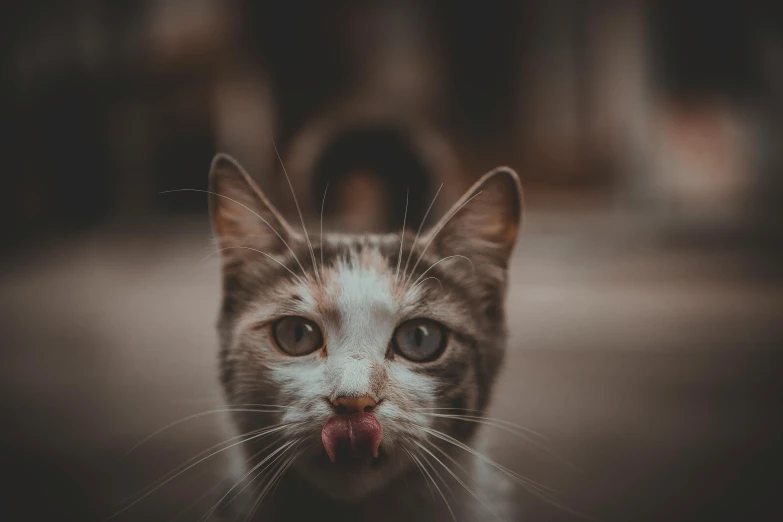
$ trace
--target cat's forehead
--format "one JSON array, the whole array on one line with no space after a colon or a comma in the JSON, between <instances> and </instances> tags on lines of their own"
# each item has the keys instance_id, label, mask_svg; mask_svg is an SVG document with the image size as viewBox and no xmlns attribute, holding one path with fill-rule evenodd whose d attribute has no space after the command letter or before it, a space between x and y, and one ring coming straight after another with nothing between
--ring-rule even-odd
<instances>
[{"instance_id":1,"label":"cat's forehead","mask_svg":"<svg viewBox=\"0 0 783 522\"><path fill-rule=\"evenodd\" d=\"M314 245L316 268L309 271L309 278L290 280L278 287L278 297L284 299L287 295L290 308L287 312L316 316L336 326L348 323L360 317L373 317L376 321L405 311L415 300L417 292L405 292L405 279L403 271L407 249L400 255L400 235L365 235L331 234ZM303 253L302 260L310 253Z\"/></svg>"},{"instance_id":2,"label":"cat's forehead","mask_svg":"<svg viewBox=\"0 0 783 522\"><path fill-rule=\"evenodd\" d=\"M452 278L455 266L437 262L437 252L424 252L421 240L416 242L413 234L406 232L402 244L400 234L368 235L330 234L313 241L313 265L309 248L305 241L292 244L293 252L283 262L290 267L303 269L293 274L278 264L265 264L272 271L259 279L242 324L251 324L263 318L297 315L309 318L334 331L344 331L347 327L371 330L376 333L395 322L423 315L455 327L469 327L472 320L467 314L465 295L457 279Z\"/></svg>"},{"instance_id":3,"label":"cat's forehead","mask_svg":"<svg viewBox=\"0 0 783 522\"><path fill-rule=\"evenodd\" d=\"M390 254L391 245L400 240L394 236L367 236L333 235L328 237L321 248L324 255L324 260L317 274L318 284L303 288L310 296L314 307L321 313L338 313L345 320L362 313L395 313L401 304L396 293L399 278L395 276L394 268Z\"/></svg>"},{"instance_id":4,"label":"cat's forehead","mask_svg":"<svg viewBox=\"0 0 783 522\"><path fill-rule=\"evenodd\" d=\"M353 255L357 254L363 251L374 251L386 255L397 250L400 244L400 235L391 233L389 234L360 234L330 233L325 235L319 247L323 248L325 255L335 257Z\"/></svg>"}]
</instances>

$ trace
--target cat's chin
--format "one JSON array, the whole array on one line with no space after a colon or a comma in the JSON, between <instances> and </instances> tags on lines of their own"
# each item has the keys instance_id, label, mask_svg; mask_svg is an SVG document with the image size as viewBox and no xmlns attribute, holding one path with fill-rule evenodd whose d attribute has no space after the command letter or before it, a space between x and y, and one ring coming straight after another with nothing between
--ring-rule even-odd
<instances>
[{"instance_id":1,"label":"cat's chin","mask_svg":"<svg viewBox=\"0 0 783 522\"><path fill-rule=\"evenodd\" d=\"M318 451L300 460L296 467L298 472L312 484L320 490L336 500L345 501L358 501L381 489L395 478L404 470L400 459L394 459L382 449L377 458L368 458L335 463L331 462L325 451Z\"/></svg>"}]
</instances>

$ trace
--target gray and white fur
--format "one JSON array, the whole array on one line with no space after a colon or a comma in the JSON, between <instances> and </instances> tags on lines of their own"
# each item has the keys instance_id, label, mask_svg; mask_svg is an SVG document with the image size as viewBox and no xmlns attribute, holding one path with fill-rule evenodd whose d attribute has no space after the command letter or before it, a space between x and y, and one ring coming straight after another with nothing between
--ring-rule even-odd
<instances>
[{"instance_id":1,"label":"gray and white fur","mask_svg":"<svg viewBox=\"0 0 783 522\"><path fill-rule=\"evenodd\" d=\"M479 415L488 405L496 376L503 361L506 341L505 302L509 260L519 231L522 212L522 192L516 173L501 167L480 178L436 225L418 235L410 231L381 235L349 235L329 233L319 237L295 231L265 197L239 165L227 155L216 156L210 175L210 203L213 227L221 247L223 296L219 319L220 373L227 403L239 434L248 434L241 447L245 468L237 471L238 486L227 498L241 490L242 494L221 509L240 520L276 520L406 520L488 520L499 514L509 521L516 517L504 510L503 488L490 490L475 466L483 461L456 443L473 447L477 424L447 414ZM372 412L383 427L380 457L367 466L345 468L333 465L326 456L321 439L322 428L335 413L331 402L342 397L370 396L377 405ZM426 318L443 325L447 334L446 347L436 360L415 363L395 353L391 340L397 326L413 318ZM277 349L269 326L286 315L304 317L319 327L323 335L323 348L296 358Z\"/></svg>"}]
</instances>

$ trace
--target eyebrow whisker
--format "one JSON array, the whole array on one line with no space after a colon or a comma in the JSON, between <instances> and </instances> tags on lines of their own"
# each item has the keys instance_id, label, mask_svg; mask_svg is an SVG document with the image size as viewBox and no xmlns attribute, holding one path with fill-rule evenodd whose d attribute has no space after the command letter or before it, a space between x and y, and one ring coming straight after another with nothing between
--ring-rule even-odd
<instances>
[{"instance_id":1,"label":"eyebrow whisker","mask_svg":"<svg viewBox=\"0 0 783 522\"><path fill-rule=\"evenodd\" d=\"M395 285L398 281L398 279L401 263L401 258L403 250L404 239L407 216L409 201L409 187L406 191L406 200L404 216L403 223L400 235L400 246L395 276Z\"/></svg>"}]
</instances>

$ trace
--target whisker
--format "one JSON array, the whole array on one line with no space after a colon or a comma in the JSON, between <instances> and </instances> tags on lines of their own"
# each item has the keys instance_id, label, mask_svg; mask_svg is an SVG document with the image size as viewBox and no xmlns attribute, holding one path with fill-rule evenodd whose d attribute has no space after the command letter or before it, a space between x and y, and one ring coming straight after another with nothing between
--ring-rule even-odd
<instances>
[{"instance_id":1,"label":"whisker","mask_svg":"<svg viewBox=\"0 0 783 522\"><path fill-rule=\"evenodd\" d=\"M192 414L174 421L156 430L145 437L124 453L121 459L125 458L141 446L158 435L182 423L201 417L217 413L234 412L261 413L280 413L282 410L266 410L237 408L219 408Z\"/></svg>"},{"instance_id":2,"label":"whisker","mask_svg":"<svg viewBox=\"0 0 783 522\"><path fill-rule=\"evenodd\" d=\"M311 258L316 276L316 277L322 285L320 279L320 275L317 270L317 266L313 247L306 228L305 223L291 180L283 163L283 161L280 155L274 139L270 137L274 150L280 163L290 189L302 226L304 235L310 251Z\"/></svg>"},{"instance_id":3,"label":"whisker","mask_svg":"<svg viewBox=\"0 0 783 522\"><path fill-rule=\"evenodd\" d=\"M425 480L425 484L426 484L431 494L433 501L435 501L434 491L431 486L429 481L427 480L427 476L425 475L420 462L418 460L414 459L413 460L413 456L406 448L405 451L409 454L421 473Z\"/></svg>"},{"instance_id":4,"label":"whisker","mask_svg":"<svg viewBox=\"0 0 783 522\"><path fill-rule=\"evenodd\" d=\"M276 455L282 451L284 453L287 448L296 441L290 441L283 444L278 448L272 452L249 470L239 479L234 484L215 504L215 505L200 518L198 522L206 520L219 508L222 503L233 491L240 484L248 477L265 464ZM274 444L270 444L255 454L251 458L255 458L263 453ZM249 483L239 491L237 493L226 505L239 496L250 483ZM274 463L277 459L274 459L270 464ZM263 472L263 469L259 474Z\"/></svg>"},{"instance_id":5,"label":"whisker","mask_svg":"<svg viewBox=\"0 0 783 522\"><path fill-rule=\"evenodd\" d=\"M291 407L287 405L266 404L262 403L231 403L227 406L232 407L248 407L252 406L268 408L278 408L282 411L291 409ZM258 381L257 379L253 382L257 383ZM242 375L238 373L237 375Z\"/></svg>"},{"instance_id":6,"label":"whisker","mask_svg":"<svg viewBox=\"0 0 783 522\"><path fill-rule=\"evenodd\" d=\"M416 269L421 260L433 241L449 221L466 205L482 193L482 191L479 191L457 207L435 230L419 256L416 262L413 266L409 275L405 282L406 285L415 272Z\"/></svg>"},{"instance_id":7,"label":"whisker","mask_svg":"<svg viewBox=\"0 0 783 522\"><path fill-rule=\"evenodd\" d=\"M546 435L527 427L512 423L506 420L489 417L486 416L487 411L483 410L466 408L446 407L422 407L420 408L415 408L415 410L421 413L429 411L454 411L475 413L481 415L468 415L460 413L461 414L456 414L461 417L481 419L491 420L528 433L547 441L551 440Z\"/></svg>"},{"instance_id":8,"label":"whisker","mask_svg":"<svg viewBox=\"0 0 783 522\"><path fill-rule=\"evenodd\" d=\"M407 214L409 202L409 186L406 190L406 201L404 215L403 223L400 235L400 246L395 276L395 285L398 281L399 272L401 264L401 258L403 249L405 230L407 218Z\"/></svg>"},{"instance_id":9,"label":"whisker","mask_svg":"<svg viewBox=\"0 0 783 522\"><path fill-rule=\"evenodd\" d=\"M301 455L305 453L307 449L303 449L294 455L289 456L288 461L283 464L283 468L278 477L273 477L268 494L273 495L283 478L288 469L292 467Z\"/></svg>"},{"instance_id":10,"label":"whisker","mask_svg":"<svg viewBox=\"0 0 783 522\"><path fill-rule=\"evenodd\" d=\"M283 263L274 257L262 251L253 248L241 246L232 246L218 249L217 251L213 252L201 259L200 263L203 263L207 259L219 253L227 250L236 249L244 249L253 251L263 255L274 261L281 266L287 270L291 275L295 277L300 284L304 285L304 281L287 266Z\"/></svg>"},{"instance_id":11,"label":"whisker","mask_svg":"<svg viewBox=\"0 0 783 522\"><path fill-rule=\"evenodd\" d=\"M250 208L238 201L218 193L209 190L193 189L189 189L178 189L162 191L160 194L179 192L196 192L209 194L226 199L246 209L258 218L272 230L278 238L283 243L294 258L305 277L307 277L307 273L293 250L277 230L264 218Z\"/></svg>"},{"instance_id":12,"label":"whisker","mask_svg":"<svg viewBox=\"0 0 783 522\"><path fill-rule=\"evenodd\" d=\"M267 435L281 430L294 424L294 422L269 429L223 448L217 450L189 465L172 476L164 480L135 500L110 516L102 520L105 522L112 519L129 509L172 480L201 463L218 454L231 448L244 443Z\"/></svg>"},{"instance_id":13,"label":"whisker","mask_svg":"<svg viewBox=\"0 0 783 522\"><path fill-rule=\"evenodd\" d=\"M247 520L248 521L252 520L256 512L260 507L264 499L271 490L295 461L302 453L302 451L294 456L290 456L287 460L282 462L266 484L258 497L249 513ZM304 439L301 438L296 440L294 451Z\"/></svg>"},{"instance_id":14,"label":"whisker","mask_svg":"<svg viewBox=\"0 0 783 522\"><path fill-rule=\"evenodd\" d=\"M437 277L433 276L430 276L415 284L412 286L407 290L406 294L408 294L414 291L418 287L423 285L426 281L435 279L439 284L442 291L443 285L441 281Z\"/></svg>"},{"instance_id":15,"label":"whisker","mask_svg":"<svg viewBox=\"0 0 783 522\"><path fill-rule=\"evenodd\" d=\"M451 507L442 491L432 476L426 468L420 463L421 468L422 472L426 474L432 482L432 484L436 489L440 495L444 502L454 522L458 522L457 521L456 517ZM413 460L419 462L418 458L410 452L408 452Z\"/></svg>"},{"instance_id":16,"label":"whisker","mask_svg":"<svg viewBox=\"0 0 783 522\"><path fill-rule=\"evenodd\" d=\"M218 481L218 483L211 487L205 492L198 497L198 498L176 514L169 522L174 522L207 498L213 492L230 479L230 476Z\"/></svg>"},{"instance_id":17,"label":"whisker","mask_svg":"<svg viewBox=\"0 0 783 522\"><path fill-rule=\"evenodd\" d=\"M138 490L121 501L114 504L115 508L127 503L144 493L150 489L155 487L187 465L223 445L244 437L257 434L265 429L258 430L254 430L235 436L229 438L211 446L186 460L185 462L178 465L173 469L153 481L148 485Z\"/></svg>"},{"instance_id":18,"label":"whisker","mask_svg":"<svg viewBox=\"0 0 783 522\"><path fill-rule=\"evenodd\" d=\"M319 248L320 254L320 260L321 270L323 274L324 262L323 237L323 216L325 204L326 197L329 185L327 181L325 188L323 197L322 202L320 214L320 236L319 240L320 244Z\"/></svg>"},{"instance_id":19,"label":"whisker","mask_svg":"<svg viewBox=\"0 0 783 522\"><path fill-rule=\"evenodd\" d=\"M419 443L415 442L421 449L433 457L457 482L492 514L497 518L503 520L494 510L490 507L472 490L467 485L463 480L435 455L425 447ZM434 443L428 441L428 443L457 465L465 474L469 476L469 473L456 460L443 450L435 445Z\"/></svg>"},{"instance_id":20,"label":"whisker","mask_svg":"<svg viewBox=\"0 0 783 522\"><path fill-rule=\"evenodd\" d=\"M483 461L510 477L518 481L526 487L537 491L541 494L551 498L549 491L554 491L553 489L531 480L498 463L482 454L458 440L442 432L421 426L417 426L421 429L433 436L451 444L467 452Z\"/></svg>"},{"instance_id":21,"label":"whisker","mask_svg":"<svg viewBox=\"0 0 783 522\"><path fill-rule=\"evenodd\" d=\"M429 461L425 455L419 453L421 459L425 464L429 466L431 470L441 482L454 500L458 500L456 496L449 485L443 478L440 473Z\"/></svg>"},{"instance_id":22,"label":"whisker","mask_svg":"<svg viewBox=\"0 0 783 522\"><path fill-rule=\"evenodd\" d=\"M517 482L531 493L552 505L564 511L589 520L595 519L580 512L570 508L564 504L552 494L553 489L533 481L501 465L485 456L463 443L444 433L432 429L416 425L422 430L437 438L449 443L467 452L483 461Z\"/></svg>"},{"instance_id":23,"label":"whisker","mask_svg":"<svg viewBox=\"0 0 783 522\"><path fill-rule=\"evenodd\" d=\"M444 185L442 182L440 186L435 194L419 226L407 258L405 266L403 270L403 277L404 279L416 244L420 236L420 234L434 204Z\"/></svg>"},{"instance_id":24,"label":"whisker","mask_svg":"<svg viewBox=\"0 0 783 522\"><path fill-rule=\"evenodd\" d=\"M460 446L455 444L456 440L451 437L445 436L452 440L442 439L470 452L483 460L508 476L514 479L534 495L548 503L566 512L587 520L596 521L596 519L569 507L564 504L552 494L555 490L542 485L524 477L513 471L498 464L463 444ZM451 456L432 442L427 440L430 445L452 461L465 471Z\"/></svg>"},{"instance_id":25,"label":"whisker","mask_svg":"<svg viewBox=\"0 0 783 522\"><path fill-rule=\"evenodd\" d=\"M578 467L542 443L519 432L521 431L530 433L546 440L542 435L521 426L497 419L472 416L440 414L419 412L424 415L432 417L460 420L467 422L471 422L496 428L516 436L534 446L559 462L577 471L581 471Z\"/></svg>"},{"instance_id":26,"label":"whisker","mask_svg":"<svg viewBox=\"0 0 783 522\"><path fill-rule=\"evenodd\" d=\"M414 286L431 270L437 265L441 263L450 259L457 258L463 259L467 260L470 264L473 271L475 272L475 267L472 261L468 257L461 255L451 255L443 258L434 263L421 274L413 284L412 286Z\"/></svg>"},{"instance_id":27,"label":"whisker","mask_svg":"<svg viewBox=\"0 0 783 522\"><path fill-rule=\"evenodd\" d=\"M257 484L249 495L249 500L252 499L252 504L248 510L247 508L247 515L243 518L247 522L251 521L260 505L261 501L258 497L258 491L263 488L265 488L265 484L269 484L273 478L277 477L277 473L282 467L285 462L278 462L278 457L251 479L248 486L263 476L262 481ZM246 486L242 491L248 487Z\"/></svg>"},{"instance_id":28,"label":"whisker","mask_svg":"<svg viewBox=\"0 0 783 522\"><path fill-rule=\"evenodd\" d=\"M216 485L211 487L194 502L182 511L173 519L168 522L173 522L183 514L191 509L200 502L207 496L219 487L225 482L230 480L230 476L219 481ZM255 458L274 444L279 441L279 439L274 442L248 458L243 462L243 467L247 465Z\"/></svg>"}]
</instances>

